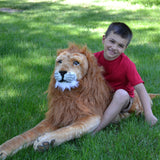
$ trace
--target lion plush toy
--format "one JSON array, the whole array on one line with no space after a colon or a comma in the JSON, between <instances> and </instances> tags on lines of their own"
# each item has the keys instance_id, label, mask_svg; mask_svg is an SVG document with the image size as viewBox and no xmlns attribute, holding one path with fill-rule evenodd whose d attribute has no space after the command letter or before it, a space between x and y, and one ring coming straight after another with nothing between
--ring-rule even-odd
<instances>
[{"instance_id":1,"label":"lion plush toy","mask_svg":"<svg viewBox=\"0 0 160 160\"><path fill-rule=\"evenodd\" d=\"M92 53L88 50L86 46L80 47L74 44L70 44L69 47L70 48L58 50L58 54L56 60L55 68L51 78L48 90L48 111L46 114L46 118L42 121L36 126L28 131L11 139L0 145L0 159L5 159L9 155L11 155L15 153L19 150L32 144L34 145L34 149L39 151L43 151L47 150L51 146L55 146L59 145L64 142L76 138L80 137L85 134L91 132L96 129L99 124L104 111L110 102L112 98L112 91L106 83L102 75L103 69L97 65L96 59ZM130 111L131 112L141 113L143 110L140 102L136 93L136 95L132 107ZM124 113L115 118L117 119L128 117L129 113Z\"/></svg>"}]
</instances>

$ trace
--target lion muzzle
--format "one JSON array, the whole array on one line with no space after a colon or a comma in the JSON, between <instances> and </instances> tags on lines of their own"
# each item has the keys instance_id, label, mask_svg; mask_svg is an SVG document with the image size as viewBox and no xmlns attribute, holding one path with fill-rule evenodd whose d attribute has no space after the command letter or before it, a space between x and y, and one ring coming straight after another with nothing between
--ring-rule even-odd
<instances>
[{"instance_id":1,"label":"lion muzzle","mask_svg":"<svg viewBox=\"0 0 160 160\"><path fill-rule=\"evenodd\" d=\"M59 88L63 91L66 89L71 90L71 88L77 88L79 84L78 80L77 82L77 77L75 73L74 72L60 71L55 71L54 75L55 81L56 79L55 88L59 87L57 88Z\"/></svg>"}]
</instances>

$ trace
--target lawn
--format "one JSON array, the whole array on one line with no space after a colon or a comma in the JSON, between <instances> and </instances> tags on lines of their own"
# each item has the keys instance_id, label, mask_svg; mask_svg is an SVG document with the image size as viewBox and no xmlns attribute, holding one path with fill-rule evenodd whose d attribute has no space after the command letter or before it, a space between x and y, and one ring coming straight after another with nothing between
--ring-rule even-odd
<instances>
[{"instance_id":1,"label":"lawn","mask_svg":"<svg viewBox=\"0 0 160 160\"><path fill-rule=\"evenodd\" d=\"M124 22L129 25L133 32L133 39L126 51L126 55L135 63L139 72L145 83L146 88L148 92L156 93L160 93L160 84L159 80L160 72L160 19L159 15L160 11L160 5L158 0L151 0L144 4L144 1L132 0L130 4L128 1L112 0L114 1L100 0L77 1L69 0L1 0L0 5L0 92L0 144L9 139L31 128L43 119L47 108L47 101L45 91L47 90L51 74L53 70L57 49L67 47L69 42L74 42L78 44L87 44L88 48L94 53L103 49L102 40L102 36L111 22L116 21ZM90 135L86 135L79 139L73 140L51 149L47 152L43 153L35 152L32 147L22 150L12 157L7 158L10 160L54 160L125 160L160 160L160 145L159 141L160 137L160 123L151 128L145 123L143 115L137 117L133 115L117 124L112 124L102 131L98 133L93 137ZM160 120L160 98L153 99L153 111L156 117ZM16 9L16 12L4 12L4 8Z\"/></svg>"}]
</instances>

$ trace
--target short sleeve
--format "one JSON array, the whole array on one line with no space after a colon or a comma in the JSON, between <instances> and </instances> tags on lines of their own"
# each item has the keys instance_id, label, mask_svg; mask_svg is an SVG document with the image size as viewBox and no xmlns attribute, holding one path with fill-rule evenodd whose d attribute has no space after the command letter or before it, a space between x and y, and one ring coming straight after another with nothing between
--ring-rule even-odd
<instances>
[{"instance_id":1,"label":"short sleeve","mask_svg":"<svg viewBox=\"0 0 160 160\"><path fill-rule=\"evenodd\" d=\"M132 86L134 86L140 83L144 83L144 82L138 72L136 68L136 66L131 60L127 68L127 78Z\"/></svg>"}]
</instances>

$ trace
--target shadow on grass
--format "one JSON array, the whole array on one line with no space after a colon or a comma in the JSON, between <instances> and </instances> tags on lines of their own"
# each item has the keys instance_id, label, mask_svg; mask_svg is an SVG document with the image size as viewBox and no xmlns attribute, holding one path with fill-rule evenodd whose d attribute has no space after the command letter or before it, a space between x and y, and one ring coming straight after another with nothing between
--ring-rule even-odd
<instances>
[{"instance_id":1,"label":"shadow on grass","mask_svg":"<svg viewBox=\"0 0 160 160\"><path fill-rule=\"evenodd\" d=\"M106 11L103 7L99 6L84 7L80 6L74 6L63 4L59 2L48 3L50 2L32 3L23 3L15 4L9 4L14 7L18 5L17 9L25 9L24 13L17 13L13 14L5 13L0 13L3 16L8 16L8 21L1 22L1 30L3 34L3 40L1 40L2 54L0 55L10 55L12 54L24 57L28 54L29 46L32 50L42 48L50 49L55 52L57 48L66 47L69 40L70 41L74 41L78 43L87 43L90 48L95 48L91 46L98 44L97 43L97 38L93 38L94 33L89 30L91 29L95 29L101 26L104 28L104 33L107 28L109 23L116 21L128 21L128 22L145 20L142 16L150 17L150 12L144 10L140 10L135 13L135 12L127 10L119 11L115 13L113 9ZM0 2L0 6L4 6L4 2ZM25 42L27 46L23 45L23 42ZM100 36L98 40L102 39L100 34ZM158 35L155 41L160 37ZM148 28L145 32L149 31Z\"/></svg>"}]
</instances>

